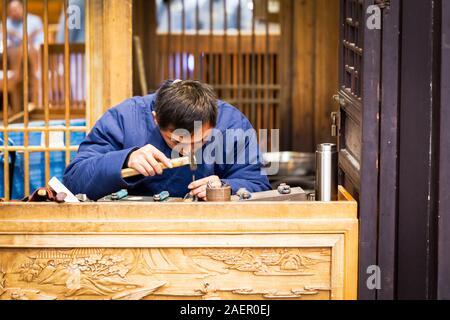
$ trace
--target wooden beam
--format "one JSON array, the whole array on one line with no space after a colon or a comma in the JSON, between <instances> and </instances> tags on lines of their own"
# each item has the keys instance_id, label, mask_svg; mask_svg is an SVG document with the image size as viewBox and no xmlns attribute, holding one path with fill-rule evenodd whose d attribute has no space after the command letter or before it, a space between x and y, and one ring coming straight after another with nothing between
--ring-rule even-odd
<instances>
[{"instance_id":1,"label":"wooden beam","mask_svg":"<svg viewBox=\"0 0 450 320\"><path fill-rule=\"evenodd\" d=\"M395 299L396 263L397 208L398 182L398 144L399 116L398 112L399 104L399 88L400 36L400 0L391 0L389 8L385 9L383 16L382 55L382 73L381 86L382 90L380 124L380 183L379 218L378 245L378 264L381 270L381 288L377 293L377 300L390 300Z\"/></svg>"},{"instance_id":2,"label":"wooden beam","mask_svg":"<svg viewBox=\"0 0 450 320\"><path fill-rule=\"evenodd\" d=\"M379 119L380 107L379 92L381 77L381 31L376 29L372 30L366 29L364 32L364 40L363 45L364 55L363 59L362 112L361 164L360 179L360 252L359 275L360 279L358 291L359 295L359 299L368 300L372 300L376 299L376 292L367 287L365 280L367 277L367 271L370 266L377 265L378 200L379 170ZM370 0L363 0L363 13L367 8L374 3Z\"/></svg>"},{"instance_id":3,"label":"wooden beam","mask_svg":"<svg viewBox=\"0 0 450 320\"><path fill-rule=\"evenodd\" d=\"M142 44L142 49L144 60L145 75L147 82L148 93L154 91L160 84L157 70L158 46L158 42L156 33L157 29L156 5L156 1L140 0L133 0L133 35L139 37ZM139 74L135 73L133 81L134 87L134 94L137 95L141 94ZM134 70L138 69L137 57L135 53L133 57L134 61Z\"/></svg>"},{"instance_id":4,"label":"wooden beam","mask_svg":"<svg viewBox=\"0 0 450 320\"><path fill-rule=\"evenodd\" d=\"M291 92L291 100L285 98L284 103L291 102L292 108L291 116L292 136L292 149L296 151L313 152L317 144L327 142L336 142L336 139L331 137L331 125L330 114L337 109L332 98L337 92L338 88L339 36L339 0L306 0L302 1L294 1L290 9L293 13L292 26L292 34L287 34L292 39L291 50L291 56L284 54L283 58L289 65L282 70L292 78ZM282 29L283 39L286 39L286 34L289 29ZM290 7L285 3L286 8Z\"/></svg>"},{"instance_id":5,"label":"wooden beam","mask_svg":"<svg viewBox=\"0 0 450 320\"><path fill-rule=\"evenodd\" d=\"M314 129L314 101L313 97L314 91L314 25L316 2L315 0L306 0L304 1L294 1L293 39L293 58L292 63L293 73L292 104L292 120L293 124L292 141L293 150L298 151L312 151L314 148L314 139L313 135Z\"/></svg>"},{"instance_id":6,"label":"wooden beam","mask_svg":"<svg viewBox=\"0 0 450 320\"><path fill-rule=\"evenodd\" d=\"M280 106L278 127L280 130L280 146L281 150L292 150L292 104L293 70L292 66L293 56L293 28L294 14L293 9L295 0L286 0L282 2L281 19L281 33L283 36L284 41L281 41L280 46L280 68L279 75L281 86L282 86L281 95L282 102Z\"/></svg>"},{"instance_id":7,"label":"wooden beam","mask_svg":"<svg viewBox=\"0 0 450 320\"><path fill-rule=\"evenodd\" d=\"M337 32L339 27L340 8L340 4L339 0L315 0L317 6L315 22L314 69L314 87L314 130L312 133L314 136L314 149L317 144L330 142L336 144L336 138L331 137L331 113L338 110L338 105L334 102L333 97L337 92L338 85L339 51L339 32Z\"/></svg>"},{"instance_id":8,"label":"wooden beam","mask_svg":"<svg viewBox=\"0 0 450 320\"><path fill-rule=\"evenodd\" d=\"M87 120L90 126L109 108L132 96L132 0L92 0L87 2L86 10L87 22L86 50L88 75L87 80L88 95L87 100Z\"/></svg>"}]
</instances>

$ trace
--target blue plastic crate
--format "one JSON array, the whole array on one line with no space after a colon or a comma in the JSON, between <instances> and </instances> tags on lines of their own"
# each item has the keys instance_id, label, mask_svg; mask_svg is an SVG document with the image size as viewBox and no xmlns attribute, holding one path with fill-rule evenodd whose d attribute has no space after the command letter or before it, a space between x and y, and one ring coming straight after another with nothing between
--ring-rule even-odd
<instances>
[{"instance_id":1,"label":"blue plastic crate","mask_svg":"<svg viewBox=\"0 0 450 320\"><path fill-rule=\"evenodd\" d=\"M38 188L46 185L45 176L45 153L41 152L37 153L30 153L29 160L30 184L30 190L32 191ZM24 153L17 153L14 168L12 179L13 183L11 191L11 199L17 200L24 197ZM65 152L50 152L50 176L62 179L65 168ZM30 146L41 146L43 132L30 132L29 137L29 142ZM86 136L84 132L71 132L71 146L78 145L83 141ZM13 145L23 145L23 132L14 132L9 134L9 138ZM85 126L86 124L84 120L71 120L71 126ZM51 121L49 126L64 126L65 121ZM44 126L44 122L33 122L29 125L35 127L40 127ZM4 197L3 183L0 183L0 197ZM0 171L0 178L3 178L3 165ZM71 155L72 159L77 153L72 151ZM64 145L65 143L65 134L64 136Z\"/></svg>"}]
</instances>

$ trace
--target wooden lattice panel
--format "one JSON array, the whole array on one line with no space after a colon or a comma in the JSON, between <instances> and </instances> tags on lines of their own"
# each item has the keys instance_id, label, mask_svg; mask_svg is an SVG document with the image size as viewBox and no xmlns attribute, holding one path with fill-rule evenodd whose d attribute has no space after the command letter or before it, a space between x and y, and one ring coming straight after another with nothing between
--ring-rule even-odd
<instances>
[{"instance_id":1,"label":"wooden lattice panel","mask_svg":"<svg viewBox=\"0 0 450 320\"><path fill-rule=\"evenodd\" d=\"M344 63L342 72L343 76L342 81L342 88L348 93L359 99L362 94L362 67L363 45L363 34L362 29L365 27L363 5L363 1L359 0L344 0L344 9L343 34L343 59Z\"/></svg>"}]
</instances>

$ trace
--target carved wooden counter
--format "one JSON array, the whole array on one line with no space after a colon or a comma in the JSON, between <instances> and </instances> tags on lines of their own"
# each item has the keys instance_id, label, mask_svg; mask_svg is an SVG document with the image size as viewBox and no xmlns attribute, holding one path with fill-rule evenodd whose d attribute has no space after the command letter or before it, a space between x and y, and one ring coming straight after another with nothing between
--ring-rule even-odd
<instances>
[{"instance_id":1,"label":"carved wooden counter","mask_svg":"<svg viewBox=\"0 0 450 320\"><path fill-rule=\"evenodd\" d=\"M115 203L66 205L48 204L0 204L0 299L240 299L356 299L358 238L357 204L341 189L341 201L333 203L303 202L295 203L267 203L141 204Z\"/></svg>"}]
</instances>

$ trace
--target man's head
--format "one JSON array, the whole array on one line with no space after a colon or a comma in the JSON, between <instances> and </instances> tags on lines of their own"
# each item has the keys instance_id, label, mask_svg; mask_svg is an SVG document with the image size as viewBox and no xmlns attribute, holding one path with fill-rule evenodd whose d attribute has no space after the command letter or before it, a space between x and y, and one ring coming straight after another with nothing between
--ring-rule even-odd
<instances>
[{"instance_id":1,"label":"man's head","mask_svg":"<svg viewBox=\"0 0 450 320\"><path fill-rule=\"evenodd\" d=\"M8 6L8 15L10 19L16 22L24 20L23 19L23 14L24 10L22 2L19 0L11 0Z\"/></svg>"},{"instance_id":2,"label":"man's head","mask_svg":"<svg viewBox=\"0 0 450 320\"><path fill-rule=\"evenodd\" d=\"M161 133L167 144L172 148L179 147L184 150L193 150L195 146L199 146L203 145L213 127L215 127L217 119L217 99L213 89L209 86L198 81L189 80L181 81L166 81L158 91L153 114L155 121L160 128ZM190 134L189 136L177 134L181 129ZM201 126L194 126L200 122Z\"/></svg>"}]
</instances>

